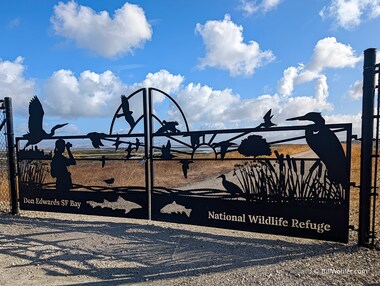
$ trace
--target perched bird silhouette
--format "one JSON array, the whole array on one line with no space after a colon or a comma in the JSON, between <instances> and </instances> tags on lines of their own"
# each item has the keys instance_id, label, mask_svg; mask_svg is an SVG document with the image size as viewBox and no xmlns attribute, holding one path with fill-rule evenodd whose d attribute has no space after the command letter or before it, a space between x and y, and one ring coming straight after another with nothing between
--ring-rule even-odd
<instances>
[{"instance_id":1,"label":"perched bird silhouette","mask_svg":"<svg viewBox=\"0 0 380 286\"><path fill-rule=\"evenodd\" d=\"M263 128L269 128L276 125L277 124L275 124L270 120L273 118L273 114L272 116L271 113L272 110L271 109L264 115L263 120L264 118L264 122L260 124L257 128L265 127Z\"/></svg>"},{"instance_id":2,"label":"perched bird silhouette","mask_svg":"<svg viewBox=\"0 0 380 286\"><path fill-rule=\"evenodd\" d=\"M220 149L221 159L223 160L227 151L229 147L237 145L237 144L227 141L223 141L216 143L212 144L213 148L220 147Z\"/></svg>"},{"instance_id":3,"label":"perched bird silhouette","mask_svg":"<svg viewBox=\"0 0 380 286\"><path fill-rule=\"evenodd\" d=\"M123 116L130 126L131 130L135 125L135 121L132 115L133 113L130 109L128 100L124 94L123 96L122 94L121 99L122 114L117 114L116 117L119 118Z\"/></svg>"},{"instance_id":4,"label":"perched bird silhouette","mask_svg":"<svg viewBox=\"0 0 380 286\"><path fill-rule=\"evenodd\" d=\"M104 155L101 157L102 167L103 168L104 168L106 161L106 159Z\"/></svg>"},{"instance_id":5,"label":"perched bird silhouette","mask_svg":"<svg viewBox=\"0 0 380 286\"><path fill-rule=\"evenodd\" d=\"M87 134L87 136L91 141L94 148L100 148L100 146L104 146L102 142L101 143L101 139L104 139L107 135L105 133L91 132Z\"/></svg>"},{"instance_id":6,"label":"perched bird silhouette","mask_svg":"<svg viewBox=\"0 0 380 286\"><path fill-rule=\"evenodd\" d=\"M171 144L169 139L166 145L162 145L162 150L161 148L162 153L161 158L164 159L171 159L175 157L175 155L172 155L171 152Z\"/></svg>"},{"instance_id":7,"label":"perched bird silhouette","mask_svg":"<svg viewBox=\"0 0 380 286\"><path fill-rule=\"evenodd\" d=\"M182 170L185 178L187 179L187 175L189 168L189 164L194 163L192 162L194 161L190 160L183 159L178 162L181 164L182 164Z\"/></svg>"},{"instance_id":8,"label":"perched bird silhouette","mask_svg":"<svg viewBox=\"0 0 380 286\"><path fill-rule=\"evenodd\" d=\"M115 182L115 179L114 178L110 178L110 179L103 180L104 182L110 186Z\"/></svg>"},{"instance_id":9,"label":"perched bird silhouette","mask_svg":"<svg viewBox=\"0 0 380 286\"><path fill-rule=\"evenodd\" d=\"M29 104L29 117L28 124L29 132L22 136L28 140L23 150L28 146L37 144L44 139L52 138L54 135L56 130L68 124L69 123L55 125L52 129L50 133L46 133L43 128L43 121L44 111L40 102L37 96L34 96L31 100Z\"/></svg>"},{"instance_id":10,"label":"perched bird silhouette","mask_svg":"<svg viewBox=\"0 0 380 286\"><path fill-rule=\"evenodd\" d=\"M306 141L310 147L319 157L326 167L328 176L330 181L343 185L348 182L347 161L344 151L340 142L335 133L328 128L325 124L325 121L319 112L311 112L302 116L286 119L289 120L307 120L315 123L306 127L305 132Z\"/></svg>"},{"instance_id":11,"label":"perched bird silhouette","mask_svg":"<svg viewBox=\"0 0 380 286\"><path fill-rule=\"evenodd\" d=\"M115 142L114 142L113 146L115 146L115 151L117 151L119 146L122 142L120 141L120 137L117 137Z\"/></svg>"},{"instance_id":12,"label":"perched bird silhouette","mask_svg":"<svg viewBox=\"0 0 380 286\"><path fill-rule=\"evenodd\" d=\"M131 155L133 149L132 147L132 143L129 143L129 144L126 150L125 150L127 153L126 157L125 155L125 160L127 160L131 158L132 157L132 153Z\"/></svg>"},{"instance_id":13,"label":"perched bird silhouette","mask_svg":"<svg viewBox=\"0 0 380 286\"><path fill-rule=\"evenodd\" d=\"M230 193L237 196L239 195L243 195L243 192L240 187L235 184L234 183L227 180L225 175L223 174L217 177L218 178L222 178L222 184L225 189Z\"/></svg>"},{"instance_id":14,"label":"perched bird silhouette","mask_svg":"<svg viewBox=\"0 0 380 286\"><path fill-rule=\"evenodd\" d=\"M139 139L137 138L136 137L135 148L136 153L138 151L141 144Z\"/></svg>"}]
</instances>

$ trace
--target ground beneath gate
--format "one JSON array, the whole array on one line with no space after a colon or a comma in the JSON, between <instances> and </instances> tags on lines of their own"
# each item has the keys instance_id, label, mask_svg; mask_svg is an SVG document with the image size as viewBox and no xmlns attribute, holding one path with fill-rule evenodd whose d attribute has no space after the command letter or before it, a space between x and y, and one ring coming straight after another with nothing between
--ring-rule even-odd
<instances>
[{"instance_id":1,"label":"ground beneath gate","mask_svg":"<svg viewBox=\"0 0 380 286\"><path fill-rule=\"evenodd\" d=\"M351 231L349 244L344 244L220 229L118 218L102 217L54 213L28 212L24 211L20 217L0 213L0 285L177 285L380 285L380 251L356 247L356 233Z\"/></svg>"}]
</instances>

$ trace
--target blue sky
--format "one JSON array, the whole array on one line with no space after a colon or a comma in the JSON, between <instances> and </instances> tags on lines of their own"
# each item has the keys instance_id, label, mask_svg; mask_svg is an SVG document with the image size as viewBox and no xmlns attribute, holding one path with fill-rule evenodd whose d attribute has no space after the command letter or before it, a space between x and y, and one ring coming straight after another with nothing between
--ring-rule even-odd
<instances>
[{"instance_id":1,"label":"blue sky","mask_svg":"<svg viewBox=\"0 0 380 286\"><path fill-rule=\"evenodd\" d=\"M289 124L284 119L315 111L322 112L328 122L353 122L355 132L359 132L361 105L362 56L365 49L380 47L379 29L380 25L380 0L272 0L144 1L70 1L14 0L0 2L0 93L2 97L9 96L13 97L16 134L21 135L27 132L28 103L34 94L38 95L45 109L44 125L48 130L57 123L70 122L58 132L62 134L85 134L91 131L107 132L114 113L120 102L120 94L128 94L141 87L156 87L172 95L183 108L192 129L254 127L258 125L266 111L272 107L273 121L279 124ZM156 97L155 108L161 119L176 120L179 114L162 98Z\"/></svg>"}]
</instances>

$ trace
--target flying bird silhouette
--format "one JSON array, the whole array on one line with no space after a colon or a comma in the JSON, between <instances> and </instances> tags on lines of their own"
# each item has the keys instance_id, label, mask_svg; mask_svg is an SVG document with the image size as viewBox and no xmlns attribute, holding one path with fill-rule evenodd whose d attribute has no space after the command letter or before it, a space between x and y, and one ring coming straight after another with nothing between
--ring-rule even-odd
<instances>
[{"instance_id":1,"label":"flying bird silhouette","mask_svg":"<svg viewBox=\"0 0 380 286\"><path fill-rule=\"evenodd\" d=\"M194 163L192 162L194 161L190 160L183 159L178 162L181 164L182 164L182 170L185 178L187 179L187 175L189 168L189 164Z\"/></svg>"},{"instance_id":2,"label":"flying bird silhouette","mask_svg":"<svg viewBox=\"0 0 380 286\"><path fill-rule=\"evenodd\" d=\"M229 147L237 145L237 144L227 141L220 141L222 142L214 143L212 145L215 149L216 147L220 147L221 160L222 159L223 160L226 154Z\"/></svg>"},{"instance_id":3,"label":"flying bird silhouette","mask_svg":"<svg viewBox=\"0 0 380 286\"><path fill-rule=\"evenodd\" d=\"M117 137L115 142L114 142L113 146L115 146L115 151L117 151L119 146L122 142L121 142L119 137Z\"/></svg>"},{"instance_id":4,"label":"flying bird silhouette","mask_svg":"<svg viewBox=\"0 0 380 286\"><path fill-rule=\"evenodd\" d=\"M289 120L307 120L315 123L306 127L305 132L306 141L310 147L319 157L326 167L328 176L331 181L344 186L344 183L348 181L347 163L345 154L341 144L335 133L328 128L325 124L325 121L319 112L311 112L302 116L286 119Z\"/></svg>"},{"instance_id":5,"label":"flying bird silhouette","mask_svg":"<svg viewBox=\"0 0 380 286\"><path fill-rule=\"evenodd\" d=\"M222 184L225 189L231 194L236 196L243 195L241 188L234 183L227 180L225 175L223 174L217 177L218 178L222 178Z\"/></svg>"},{"instance_id":6,"label":"flying bird silhouette","mask_svg":"<svg viewBox=\"0 0 380 286\"><path fill-rule=\"evenodd\" d=\"M44 139L48 139L54 136L56 130L68 124L69 123L55 125L52 129L50 133L46 133L43 128L43 121L44 111L40 102L37 96L34 96L31 100L29 104L29 115L28 126L29 130L27 134L23 135L24 138L28 140L24 148L24 149L29 146L37 144Z\"/></svg>"},{"instance_id":7,"label":"flying bird silhouette","mask_svg":"<svg viewBox=\"0 0 380 286\"><path fill-rule=\"evenodd\" d=\"M135 125L136 123L132 115L133 113L133 111L131 111L129 106L129 102L125 95L121 95L121 100L122 114L117 114L116 117L119 118L123 116L130 126L131 130Z\"/></svg>"},{"instance_id":8,"label":"flying bird silhouette","mask_svg":"<svg viewBox=\"0 0 380 286\"><path fill-rule=\"evenodd\" d=\"M105 133L91 132L87 134L87 136L91 141L94 148L100 148L100 146L104 146L102 142L101 143L101 139L104 139L107 135Z\"/></svg>"},{"instance_id":9,"label":"flying bird silhouette","mask_svg":"<svg viewBox=\"0 0 380 286\"><path fill-rule=\"evenodd\" d=\"M273 118L273 114L272 116L271 113L272 110L271 109L264 115L263 120L264 118L264 122L260 124L257 128L265 127L263 128L269 128L276 125L277 124L275 124L270 120Z\"/></svg>"},{"instance_id":10,"label":"flying bird silhouette","mask_svg":"<svg viewBox=\"0 0 380 286\"><path fill-rule=\"evenodd\" d=\"M129 143L129 144L126 150L125 150L127 153L126 157L125 155L125 160L127 160L131 158L132 156L131 154L133 149L132 147L132 143Z\"/></svg>"}]
</instances>

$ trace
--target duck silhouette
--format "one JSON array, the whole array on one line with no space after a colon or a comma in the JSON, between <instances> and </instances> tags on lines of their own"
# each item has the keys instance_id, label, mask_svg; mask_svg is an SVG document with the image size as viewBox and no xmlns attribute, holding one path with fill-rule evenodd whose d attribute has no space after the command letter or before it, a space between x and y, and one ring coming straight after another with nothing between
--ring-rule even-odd
<instances>
[{"instance_id":1,"label":"duck silhouette","mask_svg":"<svg viewBox=\"0 0 380 286\"><path fill-rule=\"evenodd\" d=\"M238 196L243 195L243 192L240 187L235 184L234 183L227 180L225 175L223 174L217 177L218 178L222 178L222 184L226 191L233 195Z\"/></svg>"},{"instance_id":2,"label":"duck silhouette","mask_svg":"<svg viewBox=\"0 0 380 286\"><path fill-rule=\"evenodd\" d=\"M348 182L347 161L343 148L339 140L333 131L332 131L325 125L325 121L319 112L311 112L301 116L287 119L288 121L297 120L305 120L314 122L315 123L305 127L305 133L306 141L310 147L318 156L324 164L326 166L328 178L333 182L343 185Z\"/></svg>"},{"instance_id":3,"label":"duck silhouette","mask_svg":"<svg viewBox=\"0 0 380 286\"><path fill-rule=\"evenodd\" d=\"M51 138L55 135L55 131L60 128L61 128L69 123L55 125L48 134L43 128L43 123L44 111L42 105L37 96L34 96L31 100L29 104L29 115L28 126L29 130L27 134L23 135L24 138L28 140L24 148L24 149L31 145L39 144L43 139L47 139Z\"/></svg>"},{"instance_id":4,"label":"duck silhouette","mask_svg":"<svg viewBox=\"0 0 380 286\"><path fill-rule=\"evenodd\" d=\"M110 186L115 182L115 179L114 178L111 178L103 180L104 182Z\"/></svg>"}]
</instances>

